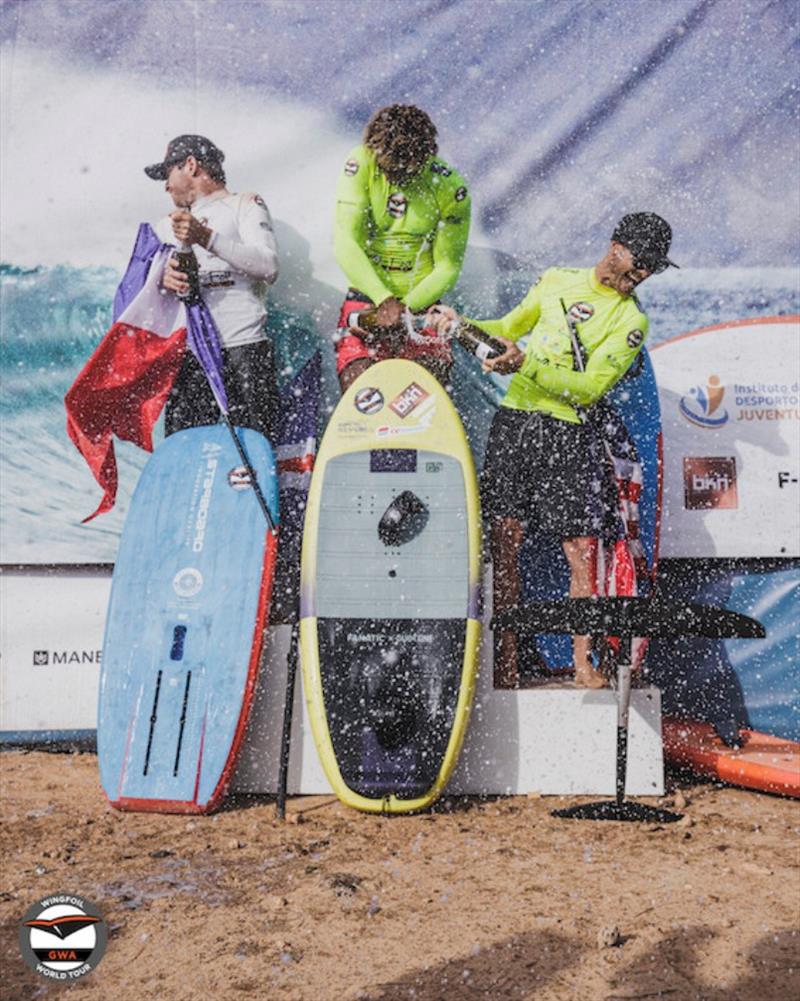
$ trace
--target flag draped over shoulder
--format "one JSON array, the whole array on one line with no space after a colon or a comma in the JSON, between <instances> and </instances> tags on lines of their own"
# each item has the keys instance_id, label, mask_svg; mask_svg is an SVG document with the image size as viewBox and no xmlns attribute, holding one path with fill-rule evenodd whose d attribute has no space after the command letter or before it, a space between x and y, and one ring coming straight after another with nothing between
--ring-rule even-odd
<instances>
[{"instance_id":1,"label":"flag draped over shoulder","mask_svg":"<svg viewBox=\"0 0 800 1001\"><path fill-rule=\"evenodd\" d=\"M65 397L68 434L83 456L104 493L99 506L84 522L111 509L115 502L118 478L113 435L152 452L152 432L180 367L187 341L186 312L183 305L175 296L162 294L161 281L164 267L172 248L160 242L149 225L141 224L131 259L114 299L114 322L83 368Z\"/></svg>"},{"instance_id":2,"label":"flag draped over shoulder","mask_svg":"<svg viewBox=\"0 0 800 1001\"><path fill-rule=\"evenodd\" d=\"M228 414L228 403L222 376L222 358L219 331L203 299L186 305L172 293L164 293L161 284L164 268L174 246L161 243L148 223L140 225L129 265L115 295L112 325L66 395L67 431L105 493L99 506L84 522L111 509L115 502L118 480L113 435L152 452L152 431L174 384L187 346L199 360L222 414Z\"/></svg>"},{"instance_id":3,"label":"flag draped over shoulder","mask_svg":"<svg viewBox=\"0 0 800 1001\"><path fill-rule=\"evenodd\" d=\"M221 339L212 315L202 300L186 305L173 294L163 292L161 282L166 262L174 247L161 243L149 224L140 225L130 263L115 295L112 325L66 394L67 430L104 492L100 505L84 522L114 507L118 481L113 435L151 451L153 430L188 349L198 358L222 414L228 415L228 402L222 375ZM274 440L279 475L283 547L289 564L293 564L292 553L296 541L297 552L310 476L315 454L319 408L321 365L317 350L280 392L280 413Z\"/></svg>"}]
</instances>

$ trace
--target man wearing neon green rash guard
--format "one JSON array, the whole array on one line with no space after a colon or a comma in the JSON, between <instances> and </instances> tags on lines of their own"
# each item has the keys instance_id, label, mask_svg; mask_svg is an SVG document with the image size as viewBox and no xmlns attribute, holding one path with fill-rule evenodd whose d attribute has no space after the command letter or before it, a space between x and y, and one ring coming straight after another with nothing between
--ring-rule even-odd
<instances>
[{"instance_id":1,"label":"man wearing neon green rash guard","mask_svg":"<svg viewBox=\"0 0 800 1001\"><path fill-rule=\"evenodd\" d=\"M520 602L521 587L518 558L528 521L560 539L570 567L570 597L592 596L594 583L593 564L605 507L614 503L614 489L598 434L591 422L591 409L629 369L645 341L649 323L633 292L639 283L670 266L671 227L655 213L636 213L624 216L613 232L611 243L602 259L590 269L556 268L548 269L519 305L499 320L467 321L506 343L506 352L483 363L483 370L514 374L490 431L482 480L483 508L491 527L495 615L508 610ZM495 633L495 685L510 688L518 684L517 639L513 632ZM592 664L589 638L575 636L573 646L576 685L602 688L606 680ZM459 319L453 310L437 305L429 311L429 322L439 330ZM524 352L516 343L530 334Z\"/></svg>"},{"instance_id":2,"label":"man wearing neon green rash guard","mask_svg":"<svg viewBox=\"0 0 800 1001\"><path fill-rule=\"evenodd\" d=\"M393 105L377 110L366 127L363 144L350 151L337 184L334 247L336 258L351 285L341 312L336 348L337 368L343 390L372 363L392 356L414 359L429 368L444 383L452 362L449 341L428 330L410 335L403 324L403 311L422 312L453 287L461 270L469 232L470 200L463 178L437 156L437 130L426 113L413 105Z\"/></svg>"}]
</instances>

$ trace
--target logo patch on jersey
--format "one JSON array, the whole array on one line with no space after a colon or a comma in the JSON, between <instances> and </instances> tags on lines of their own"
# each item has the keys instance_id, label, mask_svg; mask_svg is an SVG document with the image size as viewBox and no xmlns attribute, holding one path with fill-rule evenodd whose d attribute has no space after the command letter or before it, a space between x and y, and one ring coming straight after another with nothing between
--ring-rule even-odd
<instances>
[{"instance_id":1,"label":"logo patch on jersey","mask_svg":"<svg viewBox=\"0 0 800 1001\"><path fill-rule=\"evenodd\" d=\"M639 347L642 343L644 339L644 335L642 331L638 329L634 329L627 334L626 341L628 346L632 349Z\"/></svg>"},{"instance_id":2,"label":"logo patch on jersey","mask_svg":"<svg viewBox=\"0 0 800 1001\"><path fill-rule=\"evenodd\" d=\"M454 196L456 201L460 201L464 200L467 196L468 192L466 187L460 186L456 191Z\"/></svg>"},{"instance_id":3,"label":"logo patch on jersey","mask_svg":"<svg viewBox=\"0 0 800 1001\"><path fill-rule=\"evenodd\" d=\"M448 177L451 175L452 171L447 167L445 165L435 161L432 161L430 167L431 171L444 177Z\"/></svg>"},{"instance_id":4,"label":"logo patch on jersey","mask_svg":"<svg viewBox=\"0 0 800 1001\"><path fill-rule=\"evenodd\" d=\"M344 171L347 176L354 176L358 172L359 168L359 163L354 159L348 159L345 164Z\"/></svg>"},{"instance_id":5,"label":"logo patch on jersey","mask_svg":"<svg viewBox=\"0 0 800 1001\"><path fill-rule=\"evenodd\" d=\"M229 271L210 271L202 274L200 279L201 287L209 289L233 287L236 283L233 274Z\"/></svg>"},{"instance_id":6,"label":"logo patch on jersey","mask_svg":"<svg viewBox=\"0 0 800 1001\"><path fill-rule=\"evenodd\" d=\"M593 316L594 312L594 307L585 302L576 302L569 307L568 314L574 322L585 322Z\"/></svg>"},{"instance_id":7,"label":"logo patch on jersey","mask_svg":"<svg viewBox=\"0 0 800 1001\"><path fill-rule=\"evenodd\" d=\"M253 198L254 203L266 211L267 209L266 204L259 194L255 194Z\"/></svg>"},{"instance_id":8,"label":"logo patch on jersey","mask_svg":"<svg viewBox=\"0 0 800 1001\"><path fill-rule=\"evenodd\" d=\"M407 212L407 201L404 195L399 192L394 192L389 197L387 203L387 211L395 218L400 218Z\"/></svg>"}]
</instances>

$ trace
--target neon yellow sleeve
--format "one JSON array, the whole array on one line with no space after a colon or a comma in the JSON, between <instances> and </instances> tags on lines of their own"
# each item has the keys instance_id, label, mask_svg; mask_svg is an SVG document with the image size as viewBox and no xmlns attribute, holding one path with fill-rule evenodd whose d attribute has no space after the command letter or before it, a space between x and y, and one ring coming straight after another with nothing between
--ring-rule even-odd
<instances>
[{"instance_id":1,"label":"neon yellow sleeve","mask_svg":"<svg viewBox=\"0 0 800 1001\"><path fill-rule=\"evenodd\" d=\"M553 396L560 396L570 403L582 406L589 406L596 402L614 386L630 367L643 345L648 330L648 322L645 314L639 314L637 320L638 327L632 330L630 324L620 325L590 357L584 372L538 363L528 355L520 370L521 374L533 380L537 386Z\"/></svg>"},{"instance_id":2,"label":"neon yellow sleeve","mask_svg":"<svg viewBox=\"0 0 800 1001\"><path fill-rule=\"evenodd\" d=\"M364 250L367 238L367 224L370 210L369 191L369 167L363 146L357 147L349 155L337 183L334 231L334 254L350 285L367 295L374 303L379 304L393 294L383 283Z\"/></svg>"},{"instance_id":3,"label":"neon yellow sleeve","mask_svg":"<svg viewBox=\"0 0 800 1001\"><path fill-rule=\"evenodd\" d=\"M454 171L449 176L442 178L442 197L440 203L441 218L432 246L433 270L422 281L408 292L403 300L412 312L425 310L454 286L461 272L469 234L471 211L471 199L461 176Z\"/></svg>"},{"instance_id":4,"label":"neon yellow sleeve","mask_svg":"<svg viewBox=\"0 0 800 1001\"><path fill-rule=\"evenodd\" d=\"M530 332L540 317L542 288L545 281L544 277L539 282L531 287L523 300L513 309L500 319L483 321L468 319L467 322L471 323L488 333L495 336L499 336L515 342Z\"/></svg>"}]
</instances>

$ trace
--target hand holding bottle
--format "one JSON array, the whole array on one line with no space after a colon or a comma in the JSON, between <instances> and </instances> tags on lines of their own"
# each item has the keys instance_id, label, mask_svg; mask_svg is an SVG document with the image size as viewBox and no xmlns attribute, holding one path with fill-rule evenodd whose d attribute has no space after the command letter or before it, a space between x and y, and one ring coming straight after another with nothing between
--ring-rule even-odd
<instances>
[{"instance_id":1,"label":"hand holding bottle","mask_svg":"<svg viewBox=\"0 0 800 1001\"><path fill-rule=\"evenodd\" d=\"M437 304L429 308L425 318L426 324L437 332L440 336L454 338L463 347L480 360L485 371L494 370L494 364L487 369L487 363L493 359L497 360L507 355L510 342L492 336L464 319L451 307Z\"/></svg>"},{"instance_id":2,"label":"hand holding bottle","mask_svg":"<svg viewBox=\"0 0 800 1001\"><path fill-rule=\"evenodd\" d=\"M167 260L162 278L162 284L163 288L176 294L181 298L188 294L190 287L187 273L181 270L181 265L175 255L171 255Z\"/></svg>"},{"instance_id":3,"label":"hand holding bottle","mask_svg":"<svg viewBox=\"0 0 800 1001\"><path fill-rule=\"evenodd\" d=\"M213 231L205 226L186 209L178 209L170 214L173 232L177 243L191 246L197 243L206 249Z\"/></svg>"},{"instance_id":4,"label":"hand holding bottle","mask_svg":"<svg viewBox=\"0 0 800 1001\"><path fill-rule=\"evenodd\" d=\"M459 314L451 307L441 304L435 304L427 310L425 317L425 326L434 330L442 337L450 336L452 331L460 320Z\"/></svg>"},{"instance_id":5,"label":"hand holding bottle","mask_svg":"<svg viewBox=\"0 0 800 1001\"><path fill-rule=\"evenodd\" d=\"M483 372L501 374L510 374L517 371L521 366L526 356L513 342L501 337L493 337L492 341L502 349L501 353L493 355L481 360Z\"/></svg>"}]
</instances>

